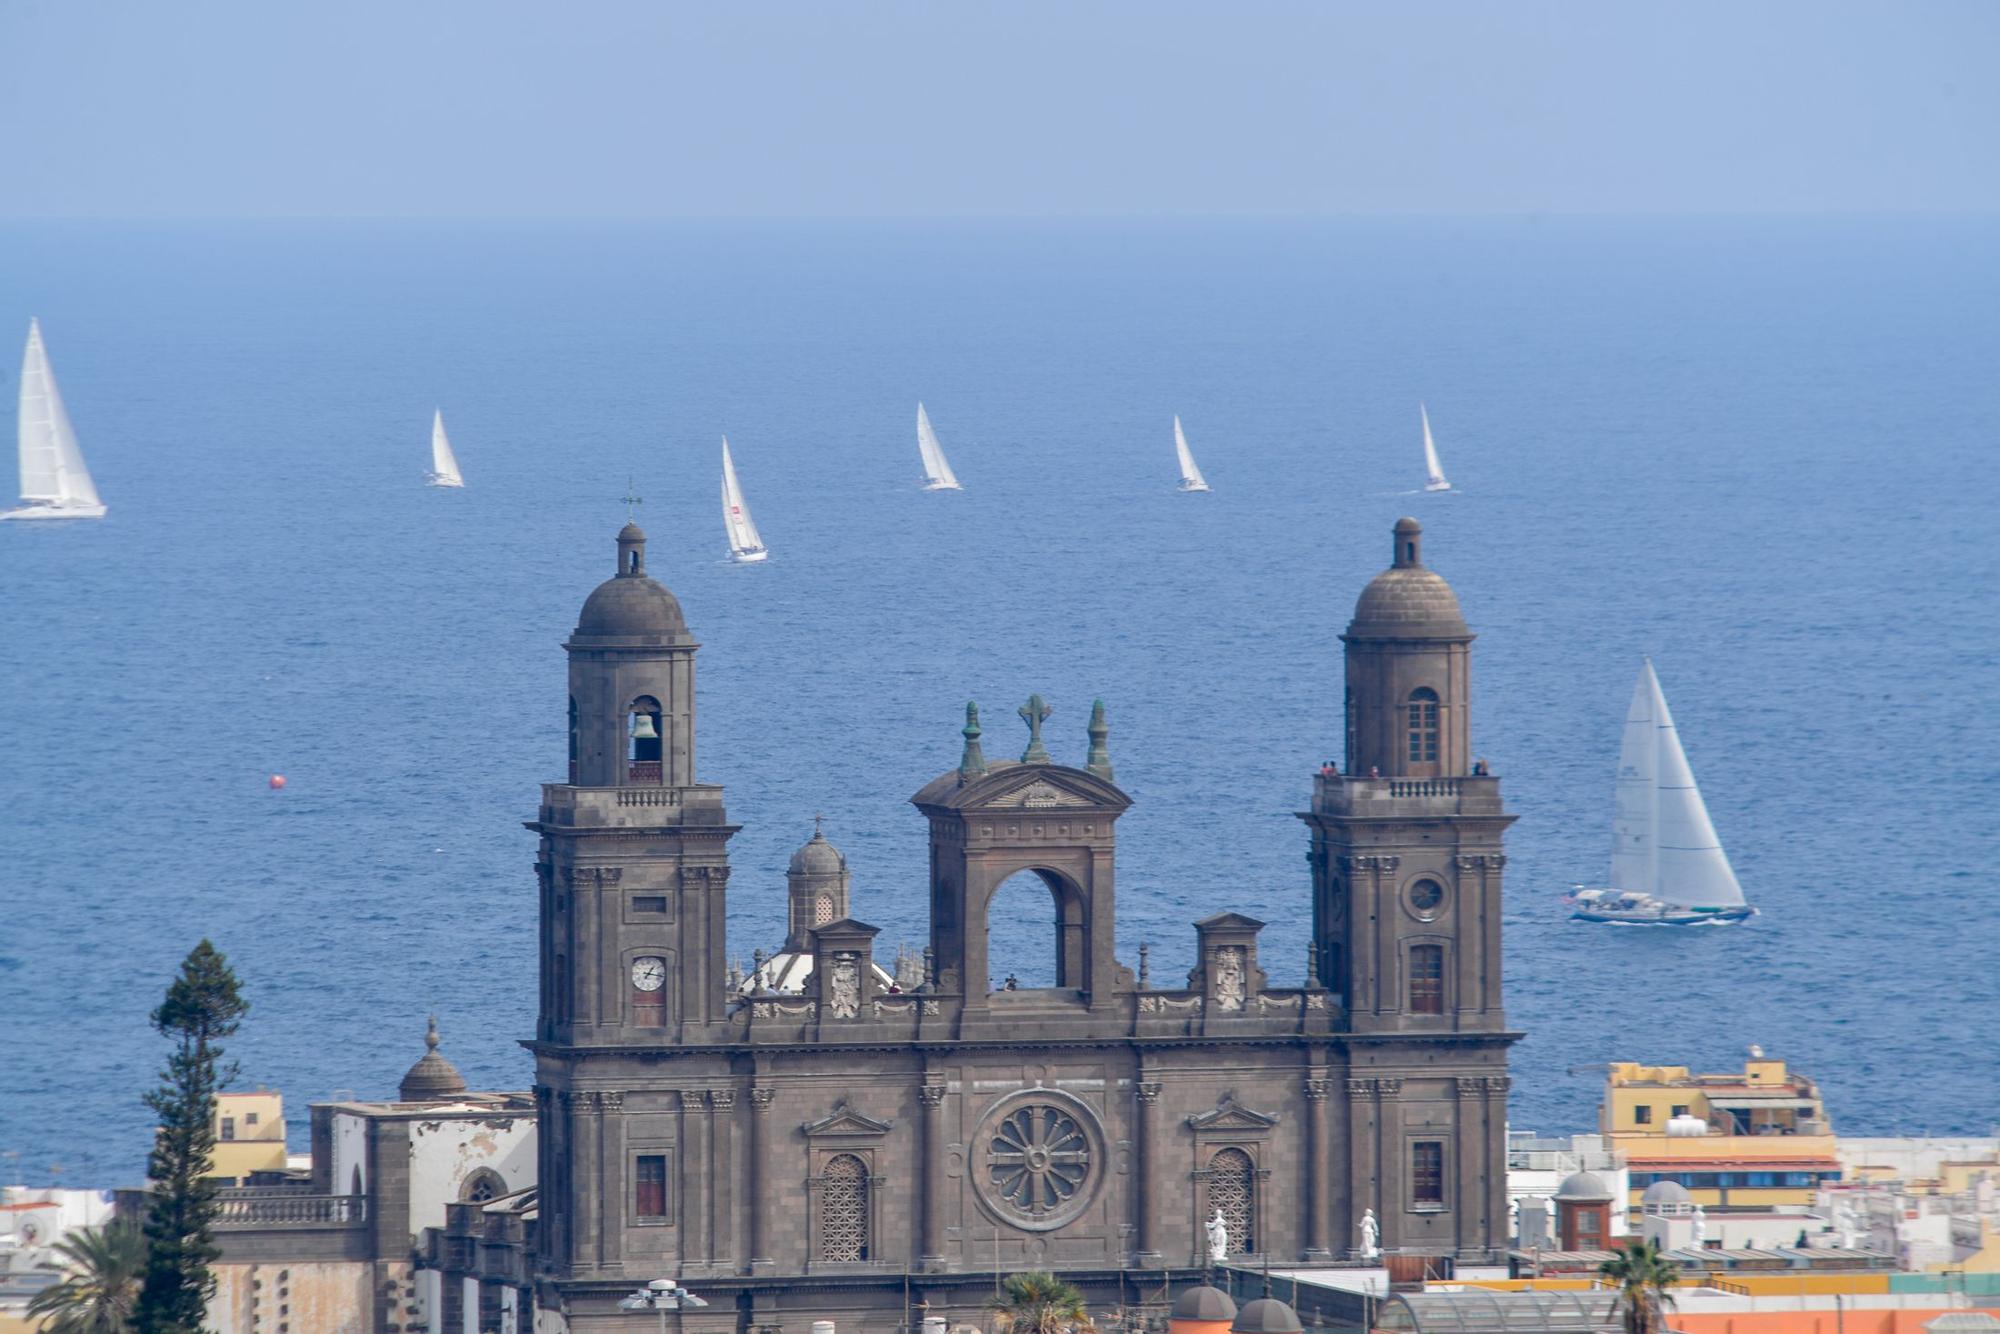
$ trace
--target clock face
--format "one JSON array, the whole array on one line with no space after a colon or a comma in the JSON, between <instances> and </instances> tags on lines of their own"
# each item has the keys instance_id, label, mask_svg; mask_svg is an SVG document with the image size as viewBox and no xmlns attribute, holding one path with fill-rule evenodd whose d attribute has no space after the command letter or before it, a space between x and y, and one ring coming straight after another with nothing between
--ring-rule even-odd
<instances>
[{"instance_id":1,"label":"clock face","mask_svg":"<svg viewBox=\"0 0 2000 1334\"><path fill-rule=\"evenodd\" d=\"M641 992L655 992L663 986L666 976L666 963L661 957L645 956L634 960L631 969L631 976L634 987Z\"/></svg>"}]
</instances>

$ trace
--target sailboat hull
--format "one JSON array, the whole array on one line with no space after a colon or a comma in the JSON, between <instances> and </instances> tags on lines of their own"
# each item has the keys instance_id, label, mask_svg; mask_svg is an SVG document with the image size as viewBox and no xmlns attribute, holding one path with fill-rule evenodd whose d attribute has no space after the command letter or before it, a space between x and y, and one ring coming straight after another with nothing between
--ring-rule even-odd
<instances>
[{"instance_id":1,"label":"sailboat hull","mask_svg":"<svg viewBox=\"0 0 2000 1334\"><path fill-rule=\"evenodd\" d=\"M768 550L760 549L746 551L732 551L731 560L737 563L753 563L765 561L769 555Z\"/></svg>"},{"instance_id":2,"label":"sailboat hull","mask_svg":"<svg viewBox=\"0 0 2000 1334\"><path fill-rule=\"evenodd\" d=\"M0 513L0 521L23 520L91 519L104 517L108 509L103 505L65 505L31 504L20 508Z\"/></svg>"},{"instance_id":3,"label":"sailboat hull","mask_svg":"<svg viewBox=\"0 0 2000 1334\"><path fill-rule=\"evenodd\" d=\"M1731 925L1757 915L1757 910L1747 905L1712 908L1691 908L1664 902L1644 893L1626 893L1613 890L1581 890L1568 898L1572 907L1571 920L1614 925L1688 927Z\"/></svg>"},{"instance_id":4,"label":"sailboat hull","mask_svg":"<svg viewBox=\"0 0 2000 1334\"><path fill-rule=\"evenodd\" d=\"M1192 493L1206 493L1212 489L1204 482L1183 481L1179 485L1178 489L1183 492Z\"/></svg>"},{"instance_id":5,"label":"sailboat hull","mask_svg":"<svg viewBox=\"0 0 2000 1334\"><path fill-rule=\"evenodd\" d=\"M953 482L928 482L921 488L926 491L956 491L964 489L960 484Z\"/></svg>"},{"instance_id":6,"label":"sailboat hull","mask_svg":"<svg viewBox=\"0 0 2000 1334\"><path fill-rule=\"evenodd\" d=\"M1428 492L1441 492L1450 490L1452 485L1447 481L1440 481L1426 483L1424 490Z\"/></svg>"},{"instance_id":7,"label":"sailboat hull","mask_svg":"<svg viewBox=\"0 0 2000 1334\"><path fill-rule=\"evenodd\" d=\"M433 487L461 489L466 485L461 479L446 477L436 473L426 473L426 484Z\"/></svg>"}]
</instances>

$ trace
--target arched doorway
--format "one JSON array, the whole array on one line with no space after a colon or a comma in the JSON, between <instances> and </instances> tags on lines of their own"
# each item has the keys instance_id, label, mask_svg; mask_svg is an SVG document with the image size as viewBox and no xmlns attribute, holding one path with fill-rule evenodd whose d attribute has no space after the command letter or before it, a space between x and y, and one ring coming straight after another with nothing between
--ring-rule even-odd
<instances>
[{"instance_id":1,"label":"arched doorway","mask_svg":"<svg viewBox=\"0 0 2000 1334\"><path fill-rule=\"evenodd\" d=\"M988 992L1082 987L1085 913L1083 895L1071 881L1055 871L1029 867L1011 874L996 887L987 900L985 937L988 944Z\"/></svg>"}]
</instances>

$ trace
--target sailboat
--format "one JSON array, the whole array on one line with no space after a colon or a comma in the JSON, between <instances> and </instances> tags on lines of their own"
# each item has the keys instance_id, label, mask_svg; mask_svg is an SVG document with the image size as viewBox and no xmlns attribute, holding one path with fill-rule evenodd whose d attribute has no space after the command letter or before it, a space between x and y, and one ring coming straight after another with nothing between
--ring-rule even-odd
<instances>
[{"instance_id":1,"label":"sailboat","mask_svg":"<svg viewBox=\"0 0 2000 1334\"><path fill-rule=\"evenodd\" d=\"M1420 410L1427 477L1424 490L1433 492L1450 490L1450 484L1442 469L1425 407L1420 402Z\"/></svg>"},{"instance_id":2,"label":"sailboat","mask_svg":"<svg viewBox=\"0 0 2000 1334\"><path fill-rule=\"evenodd\" d=\"M769 553L762 542L746 504L734 466L726 435L722 444L722 497L723 515L733 560L746 563L766 560Z\"/></svg>"},{"instance_id":3,"label":"sailboat","mask_svg":"<svg viewBox=\"0 0 2000 1334\"><path fill-rule=\"evenodd\" d=\"M917 430L919 447L926 478L925 490L957 490L962 489L946 458L921 401L917 410Z\"/></svg>"},{"instance_id":4,"label":"sailboat","mask_svg":"<svg viewBox=\"0 0 2000 1334\"><path fill-rule=\"evenodd\" d=\"M1638 925L1724 925L1755 916L1721 846L1693 776L1653 666L1644 661L1625 723L1619 761L1610 888L1579 888L1569 899L1576 920Z\"/></svg>"},{"instance_id":5,"label":"sailboat","mask_svg":"<svg viewBox=\"0 0 2000 1334\"><path fill-rule=\"evenodd\" d=\"M1194 460L1186 440L1179 417L1174 415L1174 436L1180 479L1179 489L1184 492L1206 492L1210 489Z\"/></svg>"},{"instance_id":6,"label":"sailboat","mask_svg":"<svg viewBox=\"0 0 2000 1334\"><path fill-rule=\"evenodd\" d=\"M432 436L432 468L427 474L427 484L436 487L463 488L464 482L459 466L442 422L441 409L435 412Z\"/></svg>"},{"instance_id":7,"label":"sailboat","mask_svg":"<svg viewBox=\"0 0 2000 1334\"><path fill-rule=\"evenodd\" d=\"M19 387L18 432L21 507L0 514L0 520L98 518L107 513L83 461L76 436L65 409L44 347L38 320L31 318Z\"/></svg>"}]
</instances>

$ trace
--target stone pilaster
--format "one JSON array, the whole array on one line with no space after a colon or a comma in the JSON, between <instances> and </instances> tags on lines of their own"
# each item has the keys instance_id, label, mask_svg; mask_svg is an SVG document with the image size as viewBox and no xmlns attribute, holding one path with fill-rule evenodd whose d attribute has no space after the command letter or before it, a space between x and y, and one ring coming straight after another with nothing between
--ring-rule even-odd
<instances>
[{"instance_id":1,"label":"stone pilaster","mask_svg":"<svg viewBox=\"0 0 2000 1334\"><path fill-rule=\"evenodd\" d=\"M1314 1076L1304 1080L1303 1090L1306 1101L1306 1145L1307 1161L1305 1211L1306 1245L1303 1257L1307 1262L1332 1259L1328 1238L1328 1218L1331 1204L1330 1147L1327 1104L1330 1085L1326 1078Z\"/></svg>"},{"instance_id":2,"label":"stone pilaster","mask_svg":"<svg viewBox=\"0 0 2000 1334\"><path fill-rule=\"evenodd\" d=\"M1160 1159L1163 1149L1160 1142L1161 1096L1162 1086L1159 1082L1141 1080L1135 1087L1138 1128L1136 1138L1137 1179L1136 1260L1140 1267L1158 1267L1163 1263L1158 1232L1159 1205L1156 1181L1163 1167Z\"/></svg>"},{"instance_id":3,"label":"stone pilaster","mask_svg":"<svg viewBox=\"0 0 2000 1334\"><path fill-rule=\"evenodd\" d=\"M944 1206L946 1145L945 1141L944 1106L947 1090L943 1083L926 1082L918 1088L921 1105L922 1145L919 1269L938 1272L946 1267Z\"/></svg>"},{"instance_id":4,"label":"stone pilaster","mask_svg":"<svg viewBox=\"0 0 2000 1334\"><path fill-rule=\"evenodd\" d=\"M681 1167L678 1191L683 1232L681 1257L684 1267L705 1266L710 1255L710 1238L707 1223L712 1193L707 1175L707 1097L704 1089L681 1090Z\"/></svg>"},{"instance_id":5,"label":"stone pilaster","mask_svg":"<svg viewBox=\"0 0 2000 1334\"><path fill-rule=\"evenodd\" d=\"M599 1167L601 1216L599 1222L599 1262L601 1267L614 1274L622 1270L624 1231L624 1203L627 1193L625 1182L623 1096L621 1092L609 1091L596 1094L594 1111L599 1140Z\"/></svg>"},{"instance_id":6,"label":"stone pilaster","mask_svg":"<svg viewBox=\"0 0 2000 1334\"><path fill-rule=\"evenodd\" d=\"M750 1116L749 1160L746 1164L746 1187L748 1203L748 1273L771 1273L775 1263L768 1254L771 1226L767 1211L768 1182L766 1172L769 1149L769 1120L775 1090L768 1087L753 1087L749 1090Z\"/></svg>"}]
</instances>

